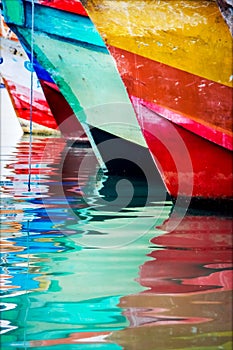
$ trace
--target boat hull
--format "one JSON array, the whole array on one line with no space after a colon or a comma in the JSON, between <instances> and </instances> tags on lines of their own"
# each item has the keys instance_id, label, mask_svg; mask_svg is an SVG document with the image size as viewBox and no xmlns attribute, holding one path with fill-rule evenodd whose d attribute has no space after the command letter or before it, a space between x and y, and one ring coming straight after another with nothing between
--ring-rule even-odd
<instances>
[{"instance_id":1,"label":"boat hull","mask_svg":"<svg viewBox=\"0 0 233 350\"><path fill-rule=\"evenodd\" d=\"M63 136L66 140L72 140L75 142L82 142L89 143L88 137L86 135L81 125L70 106L60 91L56 84L45 80L40 79L40 83L42 87L44 94L52 112L55 117L58 127L61 132Z\"/></svg>"},{"instance_id":2,"label":"boat hull","mask_svg":"<svg viewBox=\"0 0 233 350\"><path fill-rule=\"evenodd\" d=\"M149 148L154 156L156 163L165 180L168 190L172 197L176 198L179 196L187 197L192 190L191 197L201 200L207 199L218 200L231 200L232 192L232 176L233 160L231 151L196 134L186 129L179 125L175 124L158 114L144 106L140 106L140 113L137 115L143 115L143 119L139 117L139 121ZM132 99L136 110L138 107L137 98ZM189 186L193 183L193 187Z\"/></svg>"},{"instance_id":3,"label":"boat hull","mask_svg":"<svg viewBox=\"0 0 233 350\"><path fill-rule=\"evenodd\" d=\"M135 14L143 8L146 14L160 12L159 1L152 6L150 1L141 0L135 10L130 1L117 2L117 7L111 2L105 1L89 0L84 3L88 13L102 36L103 41L88 18L74 13L37 5L35 9L34 47L36 59L48 70L84 128L96 149L96 143L91 128L146 148L150 152L170 195L176 199L180 197L211 200L230 200L232 196L231 152L232 148L232 91L230 54L231 38L228 29L215 3L210 1L188 2L164 1L163 14L168 21L158 20L157 27L152 26L148 17L143 24ZM26 46L30 47L30 35L31 11L30 2L20 3L25 5L25 22L12 18L9 10L10 2L5 0L8 20ZM52 25L48 26L43 19L50 14ZM65 36L62 29L65 24L69 30ZM128 13L122 12L125 4ZM224 61L225 69L220 70ZM202 64L209 61L209 65Z\"/></svg>"},{"instance_id":4,"label":"boat hull","mask_svg":"<svg viewBox=\"0 0 233 350\"><path fill-rule=\"evenodd\" d=\"M115 5L107 1L88 0L83 3L90 17L98 29L115 61L119 72L132 102L145 138L170 194L175 198L179 196L190 196L189 182L194 183L190 197L201 200L232 199L232 120L233 116L232 81L232 39L229 31L215 2L209 1L181 1L164 1L162 7L160 2L139 1L136 6L132 2L125 0ZM144 11L144 16L139 15Z\"/></svg>"},{"instance_id":5,"label":"boat hull","mask_svg":"<svg viewBox=\"0 0 233 350\"><path fill-rule=\"evenodd\" d=\"M59 135L58 127L45 98L44 94L38 93L34 90L34 94L32 106L32 128L33 134ZM30 133L30 116L31 112L30 95L30 88L20 85L13 81L4 78L3 80L11 98L13 106L22 128L25 133Z\"/></svg>"},{"instance_id":6,"label":"boat hull","mask_svg":"<svg viewBox=\"0 0 233 350\"><path fill-rule=\"evenodd\" d=\"M12 103L24 132L30 132L30 115L32 110L33 128L32 126L33 133L42 134L58 135L57 124L46 100L39 82L34 72L33 74L32 107L30 102L31 90L31 81L30 62L25 52L17 39L9 30L3 22L5 30L1 32L1 74L11 99Z\"/></svg>"}]
</instances>

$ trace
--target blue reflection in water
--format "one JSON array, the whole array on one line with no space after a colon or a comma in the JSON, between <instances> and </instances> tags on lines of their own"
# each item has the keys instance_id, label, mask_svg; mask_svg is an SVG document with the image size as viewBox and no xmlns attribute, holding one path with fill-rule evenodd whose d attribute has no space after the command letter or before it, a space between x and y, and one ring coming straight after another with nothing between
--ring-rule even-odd
<instances>
[{"instance_id":1,"label":"blue reflection in water","mask_svg":"<svg viewBox=\"0 0 233 350\"><path fill-rule=\"evenodd\" d=\"M28 139L24 137L15 146L11 145L11 154L1 152L6 165L2 174L2 212L1 287L2 345L3 349L111 349L183 349L192 347L198 349L227 349L231 346L230 319L232 263L231 254L231 222L229 218L194 213L185 217L171 233L167 228L169 220L179 221L179 213L169 217L172 203L164 200L164 188L155 188L155 202L145 204L144 195L146 190L140 181L134 183L135 196L130 204L119 209L119 201L115 202L117 195L115 188L119 178L108 178L103 174L96 172L97 164L91 148L68 147L62 139L39 137L33 139L32 156L32 191L27 193ZM121 194L123 198L121 205L131 197L128 185L122 181Z\"/></svg>"},{"instance_id":2,"label":"blue reflection in water","mask_svg":"<svg viewBox=\"0 0 233 350\"><path fill-rule=\"evenodd\" d=\"M16 147L7 164L3 190L3 244L1 270L4 286L2 290L3 344L5 348L49 347L56 345L56 349L65 347L82 349L93 348L119 349L122 347L107 339L112 332L126 328L129 322L118 305L122 295L139 292L142 288L136 281L139 266L144 260L148 247L149 238L141 237L133 247L124 248L120 251L112 248L102 250L80 245L72 238L74 234L87 234L89 229L85 225L93 219L94 203L99 192L93 189L97 184L90 184L91 172L96 170L96 162L90 149L73 149L67 156L67 147L61 139L37 138L33 141L32 156L32 190L29 194L26 190L27 182L27 156L28 142L24 137ZM118 214L118 219L112 211L106 218L105 213L98 210L98 217L94 222L124 219L132 217L131 213ZM78 166L84 157L90 157L92 167L82 170L81 176ZM87 198L84 198L81 188L85 187L90 195L87 204ZM169 204L162 217L170 212ZM98 227L90 233L98 234Z\"/></svg>"}]
</instances>

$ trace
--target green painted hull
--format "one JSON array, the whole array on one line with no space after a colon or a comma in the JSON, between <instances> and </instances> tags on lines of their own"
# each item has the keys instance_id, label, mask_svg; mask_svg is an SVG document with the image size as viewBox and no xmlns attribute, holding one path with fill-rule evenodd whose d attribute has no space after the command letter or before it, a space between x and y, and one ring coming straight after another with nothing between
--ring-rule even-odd
<instances>
[{"instance_id":1,"label":"green painted hull","mask_svg":"<svg viewBox=\"0 0 233 350\"><path fill-rule=\"evenodd\" d=\"M34 28L33 41L34 54L38 61L50 74L60 89L87 133L91 139L91 136L87 129L91 126L143 146L147 147L125 87L116 68L115 63L89 18L84 17L35 4ZM24 1L4 1L6 19L22 43L30 50L31 42L31 4ZM20 18L21 6L24 6L25 18ZM18 14L17 20L12 14L12 5Z\"/></svg>"}]
</instances>

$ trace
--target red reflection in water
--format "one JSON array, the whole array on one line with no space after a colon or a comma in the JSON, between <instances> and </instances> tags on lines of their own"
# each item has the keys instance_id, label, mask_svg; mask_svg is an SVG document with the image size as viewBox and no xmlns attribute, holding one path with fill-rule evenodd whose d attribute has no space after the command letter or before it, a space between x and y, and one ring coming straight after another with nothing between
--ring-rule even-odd
<instances>
[{"instance_id":1,"label":"red reflection in water","mask_svg":"<svg viewBox=\"0 0 233 350\"><path fill-rule=\"evenodd\" d=\"M185 349L189 348L202 349L230 349L232 344L232 218L198 214L200 215L186 215L173 232L166 232L169 225L169 220L178 220L175 214L159 228L166 233L152 238L153 250L148 256L151 260L145 262L140 268L138 282L147 289L143 292L121 298L120 306L125 309L125 313L130 323L130 328L115 333L111 338L117 341L123 347L127 344L128 348L133 349L136 344L140 344L140 348L149 349Z\"/></svg>"},{"instance_id":2,"label":"red reflection in water","mask_svg":"<svg viewBox=\"0 0 233 350\"><path fill-rule=\"evenodd\" d=\"M219 217L215 216L194 216L186 215L182 221L175 230L166 234L152 239L152 243L156 245L156 249L149 255L153 260L148 261L141 267L139 280L141 285L151 289L146 292L157 293L181 293L194 292L220 288L223 290L232 290L232 271L228 269L232 268L232 222L230 218ZM167 221L159 228L165 231L169 223Z\"/></svg>"}]
</instances>

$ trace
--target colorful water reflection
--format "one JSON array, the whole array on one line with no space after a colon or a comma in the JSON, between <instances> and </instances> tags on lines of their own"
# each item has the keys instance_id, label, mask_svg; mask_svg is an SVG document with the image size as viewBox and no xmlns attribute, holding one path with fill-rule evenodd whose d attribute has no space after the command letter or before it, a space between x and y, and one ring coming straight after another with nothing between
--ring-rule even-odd
<instances>
[{"instance_id":1,"label":"colorful water reflection","mask_svg":"<svg viewBox=\"0 0 233 350\"><path fill-rule=\"evenodd\" d=\"M185 216L180 223L179 212L172 212L171 202L162 203L161 188L156 189L155 201L145 207L143 198L144 188L140 182L135 182L136 196L131 204L120 210L114 210L112 203L116 195L114 188L116 181L96 172L97 162L90 148L79 145L68 146L61 138L36 137L32 141L32 190L28 193L28 137L23 137L20 141L2 149L2 157L6 164L2 177L1 301L2 329L2 349L117 349L149 349L231 349L232 311L232 218L196 212ZM177 227L169 233L169 220L177 223ZM110 204L101 200L107 198Z\"/></svg>"}]
</instances>

